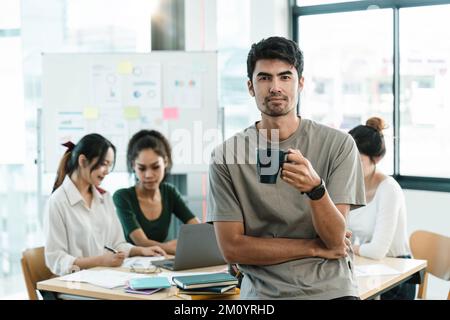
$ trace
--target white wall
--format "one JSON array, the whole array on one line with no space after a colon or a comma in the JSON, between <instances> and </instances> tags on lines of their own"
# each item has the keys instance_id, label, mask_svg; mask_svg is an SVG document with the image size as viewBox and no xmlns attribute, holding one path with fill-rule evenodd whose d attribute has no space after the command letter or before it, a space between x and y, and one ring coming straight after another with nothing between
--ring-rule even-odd
<instances>
[{"instance_id":1,"label":"white wall","mask_svg":"<svg viewBox=\"0 0 450 320\"><path fill-rule=\"evenodd\" d=\"M408 212L408 233L410 234L417 230L425 230L441 234L450 237L450 193L409 190L404 190ZM450 283L439 279L433 276L430 276L428 285L427 296L428 299L444 299L447 297L450 287Z\"/></svg>"}]
</instances>

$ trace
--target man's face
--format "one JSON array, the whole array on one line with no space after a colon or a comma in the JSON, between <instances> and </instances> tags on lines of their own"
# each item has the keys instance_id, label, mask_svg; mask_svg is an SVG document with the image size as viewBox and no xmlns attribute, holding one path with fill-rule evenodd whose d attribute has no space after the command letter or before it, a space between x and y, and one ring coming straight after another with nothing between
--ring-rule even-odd
<instances>
[{"instance_id":1,"label":"man's face","mask_svg":"<svg viewBox=\"0 0 450 320\"><path fill-rule=\"evenodd\" d=\"M294 66L284 61L276 59L265 59L256 61L255 69L253 73L252 81L248 80L248 85L249 93L255 98L258 108L262 113L271 117L279 117L295 111L298 99L298 93L302 90L304 78L298 78L298 73Z\"/></svg>"}]
</instances>

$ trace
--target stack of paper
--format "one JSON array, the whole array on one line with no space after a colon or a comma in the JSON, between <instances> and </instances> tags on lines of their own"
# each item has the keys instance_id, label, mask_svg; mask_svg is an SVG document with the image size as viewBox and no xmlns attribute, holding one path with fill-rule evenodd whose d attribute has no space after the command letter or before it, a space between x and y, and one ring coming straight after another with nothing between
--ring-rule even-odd
<instances>
[{"instance_id":1,"label":"stack of paper","mask_svg":"<svg viewBox=\"0 0 450 320\"><path fill-rule=\"evenodd\" d=\"M357 277L370 276L376 276L393 275L400 274L401 272L397 270L382 264L374 264L370 265L359 265L355 266L355 274Z\"/></svg>"},{"instance_id":2,"label":"stack of paper","mask_svg":"<svg viewBox=\"0 0 450 320\"><path fill-rule=\"evenodd\" d=\"M151 265L153 261L164 260L165 258L164 256L160 256L144 257L136 256L138 257L126 258L123 263L121 267L128 267L128 268L132 266L134 267L147 268Z\"/></svg>"},{"instance_id":3,"label":"stack of paper","mask_svg":"<svg viewBox=\"0 0 450 320\"><path fill-rule=\"evenodd\" d=\"M146 275L110 270L83 270L78 272L67 275L59 278L59 280L72 282L80 282L92 284L98 286L105 288L112 289L118 287L125 286L128 281L135 278L139 278L146 277Z\"/></svg>"}]
</instances>

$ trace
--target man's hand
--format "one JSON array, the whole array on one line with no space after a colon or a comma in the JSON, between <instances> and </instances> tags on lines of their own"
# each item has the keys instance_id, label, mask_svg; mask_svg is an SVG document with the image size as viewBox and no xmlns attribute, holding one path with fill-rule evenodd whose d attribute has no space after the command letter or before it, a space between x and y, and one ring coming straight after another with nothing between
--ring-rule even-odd
<instances>
[{"instance_id":1,"label":"man's hand","mask_svg":"<svg viewBox=\"0 0 450 320\"><path fill-rule=\"evenodd\" d=\"M351 231L346 231L345 237L342 245L332 249L328 249L325 245L320 238L314 239L315 245L315 256L328 259L337 259L348 256L348 253L352 250L351 239L352 234Z\"/></svg>"},{"instance_id":2,"label":"man's hand","mask_svg":"<svg viewBox=\"0 0 450 320\"><path fill-rule=\"evenodd\" d=\"M287 162L284 163L282 167L281 176L283 180L302 192L310 192L314 188L321 184L321 179L310 163L309 160L304 157L299 150L293 149L288 150Z\"/></svg>"}]
</instances>

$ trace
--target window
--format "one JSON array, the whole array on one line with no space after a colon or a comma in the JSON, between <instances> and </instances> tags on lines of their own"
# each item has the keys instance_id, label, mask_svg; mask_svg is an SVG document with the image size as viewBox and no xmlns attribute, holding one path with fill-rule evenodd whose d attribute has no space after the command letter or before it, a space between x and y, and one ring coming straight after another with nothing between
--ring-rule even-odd
<instances>
[{"instance_id":1,"label":"window","mask_svg":"<svg viewBox=\"0 0 450 320\"><path fill-rule=\"evenodd\" d=\"M218 14L218 20L219 68L218 72L220 76L219 98L220 106L223 110L224 122L224 138L227 138L249 126L255 118L256 109L247 89L247 74L246 63L248 51L250 47L250 1L230 0L218 0L217 6Z\"/></svg>"},{"instance_id":2,"label":"window","mask_svg":"<svg viewBox=\"0 0 450 320\"><path fill-rule=\"evenodd\" d=\"M450 5L424 8L405 8L400 11L400 90L400 109L401 113L400 122L400 173L404 175L437 177L450 178L450 168L448 164L450 159L450 91L448 90L450 82L450 42L443 39L450 39Z\"/></svg>"},{"instance_id":3,"label":"window","mask_svg":"<svg viewBox=\"0 0 450 320\"><path fill-rule=\"evenodd\" d=\"M125 1L119 0L59 0L1 0L0 5L0 79L1 96L0 109L0 150L9 150L9 152L0 152L0 296L12 294L25 291L20 265L21 252L27 247L41 246L43 242L42 217L38 209L44 203L52 185L54 174L44 175L42 185L44 196L38 199L38 179L35 161L37 150L37 115L36 108L41 105L41 52L147 52L150 48L150 18L156 1L136 0ZM128 182L126 174L114 173L108 176L108 185L124 185Z\"/></svg>"},{"instance_id":4,"label":"window","mask_svg":"<svg viewBox=\"0 0 450 320\"><path fill-rule=\"evenodd\" d=\"M294 39L298 40L305 54L305 88L301 101L300 110L312 118L342 129L346 129L374 115L382 116L391 127L385 133L387 152L383 170L392 174L404 188L450 192L450 169L447 164L450 154L450 132L447 119L450 115L450 95L447 89L450 78L450 43L446 40L450 35L448 18L450 14L450 0L415 0L357 1L350 3L346 1L299 1L292 11Z\"/></svg>"},{"instance_id":5,"label":"window","mask_svg":"<svg viewBox=\"0 0 450 320\"><path fill-rule=\"evenodd\" d=\"M7 293L12 284L17 284L18 276L5 278L18 270L18 263L14 264L14 260L20 261L18 257L25 237L25 225L31 221L17 211L27 207L29 201L20 195L26 194L26 183L18 182L18 176L24 167L26 146L25 133L25 120L23 93L23 82L22 59L23 61L20 16L20 0L8 0L0 2L0 103L0 242L0 295ZM14 225L21 225L19 229L13 229Z\"/></svg>"},{"instance_id":6,"label":"window","mask_svg":"<svg viewBox=\"0 0 450 320\"><path fill-rule=\"evenodd\" d=\"M0 50L1 54L0 65L0 87L2 91L0 105L0 151L0 165L15 164L23 164L25 160L25 123L23 93L22 49L22 42L19 34L18 36L12 36L0 37Z\"/></svg>"},{"instance_id":7,"label":"window","mask_svg":"<svg viewBox=\"0 0 450 320\"><path fill-rule=\"evenodd\" d=\"M299 18L299 45L304 53L305 65L304 71L305 87L301 99L300 114L327 125L347 131L360 124L364 124L367 119L372 116L380 116L389 124L389 128L384 131L387 147L387 155L380 164L382 171L393 174L393 144L392 107L393 103L392 88L392 77L393 73L392 62L392 11L388 9L366 11L303 16Z\"/></svg>"},{"instance_id":8,"label":"window","mask_svg":"<svg viewBox=\"0 0 450 320\"><path fill-rule=\"evenodd\" d=\"M336 3L353 2L356 0L297 0L297 5L300 6L307 6L318 5Z\"/></svg>"}]
</instances>

